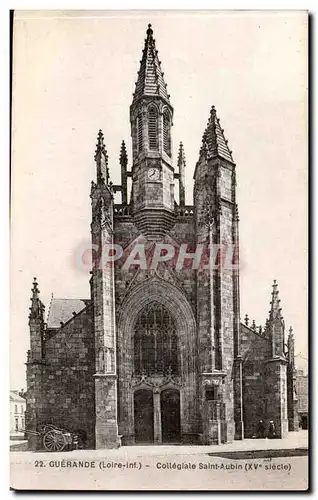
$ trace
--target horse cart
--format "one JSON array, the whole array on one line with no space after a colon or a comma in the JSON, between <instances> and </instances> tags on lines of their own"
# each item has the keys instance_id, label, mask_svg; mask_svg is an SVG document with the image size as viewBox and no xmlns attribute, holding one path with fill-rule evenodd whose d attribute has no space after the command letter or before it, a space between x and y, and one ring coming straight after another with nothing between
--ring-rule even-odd
<instances>
[{"instance_id":1,"label":"horse cart","mask_svg":"<svg viewBox=\"0 0 318 500\"><path fill-rule=\"evenodd\" d=\"M27 433L39 436L43 445L44 449L48 452L54 452L69 451L78 448L79 440L77 434L63 429L59 428L52 424L45 424L40 431L25 431Z\"/></svg>"}]
</instances>

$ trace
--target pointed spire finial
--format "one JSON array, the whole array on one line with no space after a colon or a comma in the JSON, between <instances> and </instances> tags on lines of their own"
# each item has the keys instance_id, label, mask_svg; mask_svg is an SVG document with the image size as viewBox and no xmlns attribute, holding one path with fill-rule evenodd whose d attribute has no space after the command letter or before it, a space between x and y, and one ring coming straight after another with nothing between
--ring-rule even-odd
<instances>
[{"instance_id":1,"label":"pointed spire finial","mask_svg":"<svg viewBox=\"0 0 318 500\"><path fill-rule=\"evenodd\" d=\"M186 162L184 149L183 144L184 143L180 142L178 156L178 163L177 161L178 166L183 165L185 166Z\"/></svg>"},{"instance_id":2,"label":"pointed spire finial","mask_svg":"<svg viewBox=\"0 0 318 500\"><path fill-rule=\"evenodd\" d=\"M104 142L104 137L103 133L101 129L99 129L97 140L96 149L94 158L97 165L97 183L100 184L105 182L108 186L109 180L108 157Z\"/></svg>"},{"instance_id":3,"label":"pointed spire finial","mask_svg":"<svg viewBox=\"0 0 318 500\"><path fill-rule=\"evenodd\" d=\"M126 167L128 163L128 159L126 147L125 142L126 141L122 140L120 153L120 157L119 159L122 166Z\"/></svg>"},{"instance_id":4,"label":"pointed spire finial","mask_svg":"<svg viewBox=\"0 0 318 500\"><path fill-rule=\"evenodd\" d=\"M39 319L43 320L44 307L39 298L40 291L38 287L37 277L34 277L31 292L32 292L31 303L29 318L30 319Z\"/></svg>"},{"instance_id":5,"label":"pointed spire finial","mask_svg":"<svg viewBox=\"0 0 318 500\"><path fill-rule=\"evenodd\" d=\"M32 289L32 298L38 298L39 294L40 290L39 292L37 278L35 277L33 278Z\"/></svg>"},{"instance_id":6,"label":"pointed spire finial","mask_svg":"<svg viewBox=\"0 0 318 500\"><path fill-rule=\"evenodd\" d=\"M178 156L178 160L177 164L179 169L179 202L180 206L185 206L185 169L186 163L185 154L182 141L180 143Z\"/></svg>"},{"instance_id":7,"label":"pointed spire finial","mask_svg":"<svg viewBox=\"0 0 318 500\"><path fill-rule=\"evenodd\" d=\"M293 330L292 326L290 326L289 331L289 336L292 337L293 337Z\"/></svg>"},{"instance_id":8,"label":"pointed spire finial","mask_svg":"<svg viewBox=\"0 0 318 500\"><path fill-rule=\"evenodd\" d=\"M147 32L146 32L148 37L151 37L153 35L153 31L152 26L149 22L148 27Z\"/></svg>"},{"instance_id":9,"label":"pointed spire finial","mask_svg":"<svg viewBox=\"0 0 318 500\"><path fill-rule=\"evenodd\" d=\"M273 280L271 299L270 303L271 305L271 310L269 311L270 317L271 320L275 318L279 318L282 319L282 313L281 315L282 308L280 307L280 303L281 301L279 297L278 285L276 279Z\"/></svg>"}]
</instances>

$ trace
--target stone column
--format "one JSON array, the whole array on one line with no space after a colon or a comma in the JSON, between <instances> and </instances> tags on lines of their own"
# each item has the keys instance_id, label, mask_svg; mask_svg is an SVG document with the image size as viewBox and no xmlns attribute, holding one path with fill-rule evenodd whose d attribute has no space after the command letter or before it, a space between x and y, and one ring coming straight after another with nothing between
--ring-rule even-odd
<instances>
[{"instance_id":1,"label":"stone column","mask_svg":"<svg viewBox=\"0 0 318 500\"><path fill-rule=\"evenodd\" d=\"M162 441L161 417L160 391L155 391L153 395L154 415L154 443L159 445Z\"/></svg>"},{"instance_id":2,"label":"stone column","mask_svg":"<svg viewBox=\"0 0 318 500\"><path fill-rule=\"evenodd\" d=\"M237 356L234 361L233 365L234 375L233 373L234 403L234 410L235 432L235 439L240 440L244 439L244 433L243 412L242 389L242 358L239 356Z\"/></svg>"},{"instance_id":3,"label":"stone column","mask_svg":"<svg viewBox=\"0 0 318 500\"><path fill-rule=\"evenodd\" d=\"M217 445L221 444L221 434L220 403L216 401L206 401L204 406L204 440L203 444L209 445L212 444L217 444Z\"/></svg>"},{"instance_id":4,"label":"stone column","mask_svg":"<svg viewBox=\"0 0 318 500\"><path fill-rule=\"evenodd\" d=\"M96 449L111 448L118 448L120 445L120 437L118 436L117 413L117 376L114 374L100 374L94 374L95 382L95 394L96 416L95 437L96 435Z\"/></svg>"},{"instance_id":5,"label":"stone column","mask_svg":"<svg viewBox=\"0 0 318 500\"><path fill-rule=\"evenodd\" d=\"M287 405L287 393L286 360L278 356L267 360L266 365L266 377L265 381L266 387L266 414L267 426L271 420L274 422L277 437L282 438L286 437L288 430Z\"/></svg>"}]
</instances>

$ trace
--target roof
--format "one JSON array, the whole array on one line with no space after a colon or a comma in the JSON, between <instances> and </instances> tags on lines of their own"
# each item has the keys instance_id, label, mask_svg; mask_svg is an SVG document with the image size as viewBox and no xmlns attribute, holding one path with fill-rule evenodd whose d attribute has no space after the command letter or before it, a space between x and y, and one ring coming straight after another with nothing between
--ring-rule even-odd
<instances>
[{"instance_id":1,"label":"roof","mask_svg":"<svg viewBox=\"0 0 318 500\"><path fill-rule=\"evenodd\" d=\"M208 150L209 154L216 157L221 157L234 164L234 161L232 156L232 152L228 146L228 142L225 138L224 131L221 127L219 118L217 116L216 110L214 106L212 106L207 126L203 136L203 141Z\"/></svg>"},{"instance_id":2,"label":"roof","mask_svg":"<svg viewBox=\"0 0 318 500\"><path fill-rule=\"evenodd\" d=\"M19 391L11 390L10 393L10 401L13 401L19 403L26 403L26 402L25 398L21 397L18 392Z\"/></svg>"},{"instance_id":3,"label":"roof","mask_svg":"<svg viewBox=\"0 0 318 500\"><path fill-rule=\"evenodd\" d=\"M263 330L262 334L259 330L259 326L258 328L257 326L258 330L256 328L254 329L242 322L240 322L240 328L241 334L243 333L247 335L254 335L263 340L268 341L268 337L266 336L266 332Z\"/></svg>"},{"instance_id":4,"label":"roof","mask_svg":"<svg viewBox=\"0 0 318 500\"><path fill-rule=\"evenodd\" d=\"M64 323L71 319L74 315L73 313L77 314L81 311L88 305L90 301L86 299L79 299L57 298L52 298L49 308L47 322L47 328L60 328L62 322Z\"/></svg>"},{"instance_id":5,"label":"roof","mask_svg":"<svg viewBox=\"0 0 318 500\"><path fill-rule=\"evenodd\" d=\"M149 23L147 31L147 37L145 40L145 45L143 50L142 59L140 62L140 68L137 81L133 99L133 103L135 102L144 96L160 96L169 102L169 96L163 76L164 74L162 71L161 64L158 57L158 52L155 45L155 40L153 37L153 31Z\"/></svg>"}]
</instances>

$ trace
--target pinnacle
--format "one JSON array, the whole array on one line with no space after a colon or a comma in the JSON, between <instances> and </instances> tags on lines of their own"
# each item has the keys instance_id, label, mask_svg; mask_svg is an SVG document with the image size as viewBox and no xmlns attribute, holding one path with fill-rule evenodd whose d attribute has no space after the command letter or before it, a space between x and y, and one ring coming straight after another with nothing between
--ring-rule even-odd
<instances>
[{"instance_id":1,"label":"pinnacle","mask_svg":"<svg viewBox=\"0 0 318 500\"><path fill-rule=\"evenodd\" d=\"M105 180L107 185L109 181L108 158L108 157L104 142L104 137L103 133L101 129L99 129L94 159L97 165L97 182L102 184Z\"/></svg>"},{"instance_id":2,"label":"pinnacle","mask_svg":"<svg viewBox=\"0 0 318 500\"><path fill-rule=\"evenodd\" d=\"M119 158L121 166L122 165L127 166L128 160L126 146L124 140L122 140L120 154L120 158Z\"/></svg>"},{"instance_id":3,"label":"pinnacle","mask_svg":"<svg viewBox=\"0 0 318 500\"><path fill-rule=\"evenodd\" d=\"M146 31L148 37L151 37L153 35L153 31L151 26L153 25L149 24L148 23L148 27L147 32Z\"/></svg>"},{"instance_id":4,"label":"pinnacle","mask_svg":"<svg viewBox=\"0 0 318 500\"><path fill-rule=\"evenodd\" d=\"M224 129L221 127L220 120L217 115L216 109L214 105L212 105L208 121L207 126L203 134L201 147L200 152L200 156L204 154L207 157L220 157L234 164L232 153L228 146L228 141L224 135Z\"/></svg>"},{"instance_id":5,"label":"pinnacle","mask_svg":"<svg viewBox=\"0 0 318 500\"><path fill-rule=\"evenodd\" d=\"M32 285L33 285L31 290L33 295L33 298L36 298L38 295L40 291L39 292L37 278L35 277L34 276L33 281Z\"/></svg>"},{"instance_id":6,"label":"pinnacle","mask_svg":"<svg viewBox=\"0 0 318 500\"><path fill-rule=\"evenodd\" d=\"M177 161L178 166L183 165L181 164L185 165L186 162L184 149L183 144L184 143L180 142L179 148L178 159L178 163Z\"/></svg>"},{"instance_id":7,"label":"pinnacle","mask_svg":"<svg viewBox=\"0 0 318 500\"><path fill-rule=\"evenodd\" d=\"M43 319L44 306L43 305L39 298L40 291L38 287L38 283L36 277L34 277L31 292L32 290L31 304L29 317L30 321L32 319L38 318Z\"/></svg>"},{"instance_id":8,"label":"pinnacle","mask_svg":"<svg viewBox=\"0 0 318 500\"><path fill-rule=\"evenodd\" d=\"M135 91L133 95L133 103L135 102L144 96L158 96L169 102L169 97L164 79L164 74L161 68L161 63L158 57L158 52L155 45L155 40L153 37L153 30L150 23L146 32L147 36L142 53L142 58L140 62L140 68L138 72L138 78L136 84Z\"/></svg>"},{"instance_id":9,"label":"pinnacle","mask_svg":"<svg viewBox=\"0 0 318 500\"><path fill-rule=\"evenodd\" d=\"M100 128L98 133L97 140L97 141L95 153L95 158L94 156L95 161L97 160L97 156L101 153L104 152L108 161L108 157L105 148L104 140L104 136L102 131Z\"/></svg>"},{"instance_id":10,"label":"pinnacle","mask_svg":"<svg viewBox=\"0 0 318 500\"><path fill-rule=\"evenodd\" d=\"M271 306L271 310L269 311L270 315L270 319L273 319L278 318L282 319L281 309L280 304L281 301L279 297L278 285L276 279L274 279L272 287L271 301L270 302Z\"/></svg>"}]
</instances>

